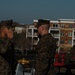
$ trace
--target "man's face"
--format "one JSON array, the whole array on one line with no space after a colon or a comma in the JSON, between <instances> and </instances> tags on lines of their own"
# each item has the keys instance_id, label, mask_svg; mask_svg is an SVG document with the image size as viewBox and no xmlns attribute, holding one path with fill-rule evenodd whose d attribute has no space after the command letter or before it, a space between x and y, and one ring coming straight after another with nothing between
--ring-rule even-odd
<instances>
[{"instance_id":1,"label":"man's face","mask_svg":"<svg viewBox=\"0 0 75 75\"><path fill-rule=\"evenodd\" d=\"M13 37L13 30L10 28L7 33L7 37L10 39L14 38Z\"/></svg>"},{"instance_id":2,"label":"man's face","mask_svg":"<svg viewBox=\"0 0 75 75\"><path fill-rule=\"evenodd\" d=\"M42 27L41 26L37 28L38 32L38 34L41 34L42 30Z\"/></svg>"},{"instance_id":3,"label":"man's face","mask_svg":"<svg viewBox=\"0 0 75 75\"><path fill-rule=\"evenodd\" d=\"M1 35L0 36L4 38L7 37L8 39L12 39L13 37L13 32L12 28L9 28L9 29L6 27L2 27L1 30Z\"/></svg>"},{"instance_id":4,"label":"man's face","mask_svg":"<svg viewBox=\"0 0 75 75\"><path fill-rule=\"evenodd\" d=\"M44 29L42 25L41 26L37 28L38 32L38 36L40 39L43 33L43 31Z\"/></svg>"}]
</instances>

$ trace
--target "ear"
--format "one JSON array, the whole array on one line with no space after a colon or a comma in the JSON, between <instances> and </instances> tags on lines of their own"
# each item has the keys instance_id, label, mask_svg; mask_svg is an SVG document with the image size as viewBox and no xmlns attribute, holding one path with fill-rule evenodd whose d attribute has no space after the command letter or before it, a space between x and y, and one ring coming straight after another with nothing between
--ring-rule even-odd
<instances>
[{"instance_id":1,"label":"ear","mask_svg":"<svg viewBox=\"0 0 75 75\"><path fill-rule=\"evenodd\" d=\"M4 32L2 33L7 34L8 31L7 27L3 27L1 30L1 32Z\"/></svg>"},{"instance_id":2,"label":"ear","mask_svg":"<svg viewBox=\"0 0 75 75\"><path fill-rule=\"evenodd\" d=\"M44 30L44 28L45 27L41 26L41 29Z\"/></svg>"},{"instance_id":3,"label":"ear","mask_svg":"<svg viewBox=\"0 0 75 75\"><path fill-rule=\"evenodd\" d=\"M4 38L8 31L9 30L5 27L2 27L1 30L0 37L3 37Z\"/></svg>"},{"instance_id":4,"label":"ear","mask_svg":"<svg viewBox=\"0 0 75 75\"><path fill-rule=\"evenodd\" d=\"M0 37L4 38L5 36L4 32L1 32L0 35Z\"/></svg>"}]
</instances>

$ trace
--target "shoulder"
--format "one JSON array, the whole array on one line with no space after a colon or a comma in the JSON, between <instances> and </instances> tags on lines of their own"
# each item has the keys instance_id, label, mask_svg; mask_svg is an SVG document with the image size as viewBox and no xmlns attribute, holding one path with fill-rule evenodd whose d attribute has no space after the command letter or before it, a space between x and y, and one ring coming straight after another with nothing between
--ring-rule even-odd
<instances>
[{"instance_id":1,"label":"shoulder","mask_svg":"<svg viewBox=\"0 0 75 75\"><path fill-rule=\"evenodd\" d=\"M46 42L56 41L56 39L49 33L44 35L43 35L41 39L41 41L48 41Z\"/></svg>"}]
</instances>

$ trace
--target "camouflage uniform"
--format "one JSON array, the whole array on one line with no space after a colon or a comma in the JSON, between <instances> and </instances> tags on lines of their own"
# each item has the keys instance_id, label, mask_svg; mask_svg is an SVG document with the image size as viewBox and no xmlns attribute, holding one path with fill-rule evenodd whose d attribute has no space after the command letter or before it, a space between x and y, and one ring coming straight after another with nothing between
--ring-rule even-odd
<instances>
[{"instance_id":1,"label":"camouflage uniform","mask_svg":"<svg viewBox=\"0 0 75 75\"><path fill-rule=\"evenodd\" d=\"M36 56L36 60L35 71L36 75L54 75L55 73L53 63L54 56L56 48L57 48L56 41L49 33L44 35L40 38L40 39L37 46L36 50L37 50Z\"/></svg>"},{"instance_id":2,"label":"camouflage uniform","mask_svg":"<svg viewBox=\"0 0 75 75\"><path fill-rule=\"evenodd\" d=\"M10 44L9 45L9 40L7 39L0 38L0 75L11 75L9 74L10 70L9 63L5 60L7 59L5 59L1 56L7 52L7 48L8 48ZM10 57L9 56L9 58L10 58Z\"/></svg>"}]
</instances>

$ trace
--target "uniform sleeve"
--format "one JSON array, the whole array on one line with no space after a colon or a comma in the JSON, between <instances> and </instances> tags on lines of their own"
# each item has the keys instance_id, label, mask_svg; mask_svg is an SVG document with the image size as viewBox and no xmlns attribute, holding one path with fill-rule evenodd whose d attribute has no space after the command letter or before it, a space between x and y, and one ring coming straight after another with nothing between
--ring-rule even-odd
<instances>
[{"instance_id":1,"label":"uniform sleeve","mask_svg":"<svg viewBox=\"0 0 75 75\"><path fill-rule=\"evenodd\" d=\"M50 50L47 44L45 43L43 43L40 47L38 53L40 62L41 61L47 60L50 56Z\"/></svg>"},{"instance_id":2,"label":"uniform sleeve","mask_svg":"<svg viewBox=\"0 0 75 75\"><path fill-rule=\"evenodd\" d=\"M37 64L36 64L39 69L37 70L42 73L42 72L45 73L45 70L48 66L50 60L51 63L50 58L52 55L51 50L50 50L48 45L45 43L43 43L40 47L38 53L38 58L37 56L38 60L37 58ZM43 73L43 75L44 75L44 74Z\"/></svg>"},{"instance_id":3,"label":"uniform sleeve","mask_svg":"<svg viewBox=\"0 0 75 75\"><path fill-rule=\"evenodd\" d=\"M43 39L38 43L37 52L37 53L36 57L37 55L36 60L36 74L41 75L45 75L45 74L47 70L48 66L51 66L49 65L53 63L53 58L52 57L54 56L53 49L53 43L51 41L53 40Z\"/></svg>"}]
</instances>

